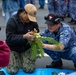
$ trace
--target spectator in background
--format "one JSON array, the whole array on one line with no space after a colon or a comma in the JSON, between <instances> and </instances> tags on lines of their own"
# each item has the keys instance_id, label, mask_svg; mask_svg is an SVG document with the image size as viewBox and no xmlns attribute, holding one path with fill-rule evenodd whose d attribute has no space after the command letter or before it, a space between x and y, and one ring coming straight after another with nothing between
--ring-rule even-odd
<instances>
[{"instance_id":1,"label":"spectator in background","mask_svg":"<svg viewBox=\"0 0 76 75\"><path fill-rule=\"evenodd\" d=\"M49 13L52 13L50 14L54 13L58 13L58 0L48 0L48 7Z\"/></svg>"},{"instance_id":2,"label":"spectator in background","mask_svg":"<svg viewBox=\"0 0 76 75\"><path fill-rule=\"evenodd\" d=\"M24 9L24 7L25 5L30 3L31 4L35 5L35 0L20 0L20 8Z\"/></svg>"},{"instance_id":3,"label":"spectator in background","mask_svg":"<svg viewBox=\"0 0 76 75\"><path fill-rule=\"evenodd\" d=\"M39 5L40 5L39 9L44 9L45 1L46 0L39 0Z\"/></svg>"},{"instance_id":4,"label":"spectator in background","mask_svg":"<svg viewBox=\"0 0 76 75\"><path fill-rule=\"evenodd\" d=\"M6 24L8 20L12 15L16 14L19 8L19 0L2 0L2 6L5 16Z\"/></svg>"},{"instance_id":5,"label":"spectator in background","mask_svg":"<svg viewBox=\"0 0 76 75\"><path fill-rule=\"evenodd\" d=\"M26 0L20 0L20 8L24 9L25 1Z\"/></svg>"},{"instance_id":6,"label":"spectator in background","mask_svg":"<svg viewBox=\"0 0 76 75\"><path fill-rule=\"evenodd\" d=\"M25 5L30 3L34 5L35 5L35 0L25 0Z\"/></svg>"},{"instance_id":7,"label":"spectator in background","mask_svg":"<svg viewBox=\"0 0 76 75\"><path fill-rule=\"evenodd\" d=\"M64 19L66 16L67 11L68 9L67 10L68 6L67 8L68 4L68 0L59 0L57 1L58 3L58 8L57 6L58 14L63 18L60 20L64 21Z\"/></svg>"},{"instance_id":8,"label":"spectator in background","mask_svg":"<svg viewBox=\"0 0 76 75\"><path fill-rule=\"evenodd\" d=\"M37 10L35 6L32 4L26 4L24 8L25 9L20 9L17 14L13 15L8 21L6 27L6 41L11 50L10 61L9 65L8 65L6 70L7 70L8 73L13 74L17 73L19 71L20 67L19 61L21 62L21 66L24 72L30 73L34 72L35 68L35 61L37 60L33 60L31 57L31 53L30 55L31 49L31 48L28 40L32 41L34 40L34 36L30 34L32 34L31 30L32 32L34 29L35 28L38 32L39 30L39 28L35 17L36 15Z\"/></svg>"},{"instance_id":9,"label":"spectator in background","mask_svg":"<svg viewBox=\"0 0 76 75\"><path fill-rule=\"evenodd\" d=\"M69 12L71 19L69 22L71 25L76 25L76 0L69 0Z\"/></svg>"},{"instance_id":10,"label":"spectator in background","mask_svg":"<svg viewBox=\"0 0 76 75\"><path fill-rule=\"evenodd\" d=\"M66 0L48 0L48 7L49 13L54 14L52 13L57 13L62 17L61 20L64 21L65 16L67 12L67 7L68 1Z\"/></svg>"}]
</instances>

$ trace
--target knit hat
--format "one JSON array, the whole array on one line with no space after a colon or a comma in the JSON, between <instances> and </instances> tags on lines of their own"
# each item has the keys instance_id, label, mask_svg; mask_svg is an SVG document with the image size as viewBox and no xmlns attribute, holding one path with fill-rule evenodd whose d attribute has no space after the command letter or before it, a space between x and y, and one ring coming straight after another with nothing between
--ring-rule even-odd
<instances>
[{"instance_id":1,"label":"knit hat","mask_svg":"<svg viewBox=\"0 0 76 75\"><path fill-rule=\"evenodd\" d=\"M6 41L0 40L0 67L5 67L9 64L10 56L10 49L9 48L5 42Z\"/></svg>"},{"instance_id":2,"label":"knit hat","mask_svg":"<svg viewBox=\"0 0 76 75\"><path fill-rule=\"evenodd\" d=\"M32 4L26 4L24 8L28 15L29 20L33 22L36 22L36 16L35 18L37 10L36 7Z\"/></svg>"}]
</instances>

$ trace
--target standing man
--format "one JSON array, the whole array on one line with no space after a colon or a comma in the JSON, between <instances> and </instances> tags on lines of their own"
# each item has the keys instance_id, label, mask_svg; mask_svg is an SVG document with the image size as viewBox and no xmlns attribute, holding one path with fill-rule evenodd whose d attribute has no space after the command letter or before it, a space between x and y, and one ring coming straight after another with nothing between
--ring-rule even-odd
<instances>
[{"instance_id":1,"label":"standing man","mask_svg":"<svg viewBox=\"0 0 76 75\"><path fill-rule=\"evenodd\" d=\"M30 73L34 72L35 68L35 61L37 60L33 60L31 56L31 47L29 43L29 41L33 41L34 40L34 36L33 36L31 31L35 30L33 29L35 28L39 33L39 28L36 20L36 16L37 8L32 4L29 4L25 5L24 9L20 9L17 14L13 16L8 20L6 28L6 41L11 50L10 61L9 65L8 65L6 70L7 70L8 73L12 74L16 74L19 70L20 66L19 61L21 64L21 66L24 72Z\"/></svg>"},{"instance_id":2,"label":"standing man","mask_svg":"<svg viewBox=\"0 0 76 75\"><path fill-rule=\"evenodd\" d=\"M39 9L44 9L45 4L45 0L39 0L39 5L40 5Z\"/></svg>"},{"instance_id":3,"label":"standing man","mask_svg":"<svg viewBox=\"0 0 76 75\"><path fill-rule=\"evenodd\" d=\"M25 4L25 0L20 0L20 8L24 9Z\"/></svg>"},{"instance_id":4,"label":"standing man","mask_svg":"<svg viewBox=\"0 0 76 75\"><path fill-rule=\"evenodd\" d=\"M5 16L6 24L8 20L12 15L16 14L19 8L19 0L2 0L2 8L5 15Z\"/></svg>"},{"instance_id":5,"label":"standing man","mask_svg":"<svg viewBox=\"0 0 76 75\"><path fill-rule=\"evenodd\" d=\"M72 20L68 23L75 25L76 25L76 0L70 0L69 3L69 11L71 19Z\"/></svg>"},{"instance_id":6,"label":"standing man","mask_svg":"<svg viewBox=\"0 0 76 75\"><path fill-rule=\"evenodd\" d=\"M58 11L58 0L48 0L48 7L49 13L57 13Z\"/></svg>"},{"instance_id":7,"label":"standing man","mask_svg":"<svg viewBox=\"0 0 76 75\"><path fill-rule=\"evenodd\" d=\"M64 21L65 15L66 17L68 3L68 0L58 0L58 12L62 18L62 21Z\"/></svg>"},{"instance_id":8,"label":"standing man","mask_svg":"<svg viewBox=\"0 0 76 75\"><path fill-rule=\"evenodd\" d=\"M72 60L74 64L75 69L76 67L76 35L74 31L70 26L65 23L62 23L60 19L60 16L55 14L48 14L45 18L46 21L44 22L47 24L47 28L42 34L42 35L47 37L54 38L57 42L58 40L59 44L55 44L52 40L52 43L48 43L46 40L43 45L43 46L45 53L46 53L53 59L53 63L52 61L51 65L48 65L45 67L50 68L58 68L62 67L63 63L62 64L62 59Z\"/></svg>"},{"instance_id":9,"label":"standing man","mask_svg":"<svg viewBox=\"0 0 76 75\"><path fill-rule=\"evenodd\" d=\"M30 3L34 5L35 5L35 0L25 0L25 4L29 4Z\"/></svg>"}]
</instances>

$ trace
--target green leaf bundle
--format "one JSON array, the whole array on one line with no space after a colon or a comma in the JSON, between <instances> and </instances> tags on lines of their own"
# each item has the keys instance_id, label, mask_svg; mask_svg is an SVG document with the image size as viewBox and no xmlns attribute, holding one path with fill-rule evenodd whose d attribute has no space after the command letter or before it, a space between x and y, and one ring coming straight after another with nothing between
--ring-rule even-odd
<instances>
[{"instance_id":1,"label":"green leaf bundle","mask_svg":"<svg viewBox=\"0 0 76 75\"><path fill-rule=\"evenodd\" d=\"M35 38L35 40L33 41L29 41L29 42L31 46L31 55L34 60L38 59L39 58L44 57L44 52L42 44L42 41L49 41L47 42L52 43L56 45L57 47L56 46L57 50L60 50L60 47L61 43L60 43L53 39L54 38L40 36L39 32L38 34L36 30L36 28L33 32L33 34Z\"/></svg>"}]
</instances>

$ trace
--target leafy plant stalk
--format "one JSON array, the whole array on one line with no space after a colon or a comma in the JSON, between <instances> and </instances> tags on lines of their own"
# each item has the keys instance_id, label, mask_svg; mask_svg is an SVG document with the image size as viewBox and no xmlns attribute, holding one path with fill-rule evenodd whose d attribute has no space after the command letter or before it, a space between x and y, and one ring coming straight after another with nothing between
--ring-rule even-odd
<instances>
[{"instance_id":1,"label":"leafy plant stalk","mask_svg":"<svg viewBox=\"0 0 76 75\"><path fill-rule=\"evenodd\" d=\"M39 58L44 57L44 51L42 45L42 41L48 41L48 43L52 43L56 45L57 47L56 46L57 50L60 50L60 47L61 43L60 43L53 39L54 38L40 36L39 32L38 34L37 31L38 30L34 29L33 34L35 38L35 40L33 41L29 41L29 42L31 46L31 55L34 60L38 59Z\"/></svg>"}]
</instances>

